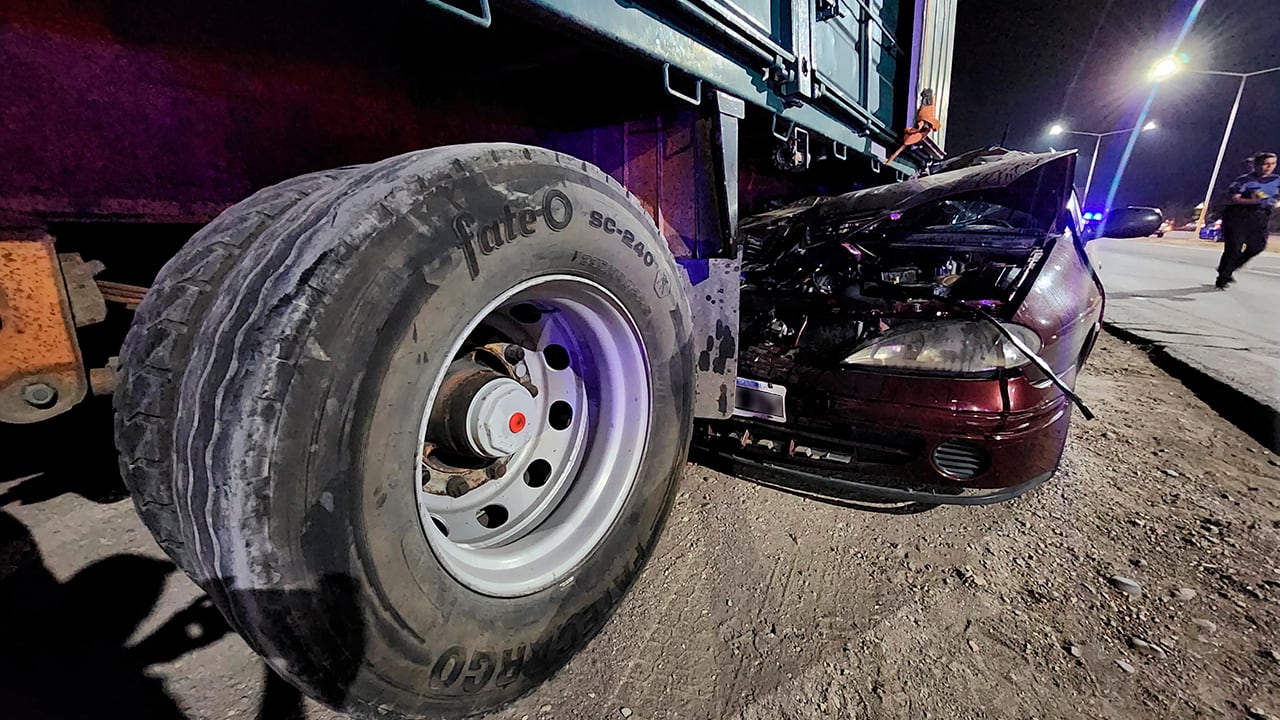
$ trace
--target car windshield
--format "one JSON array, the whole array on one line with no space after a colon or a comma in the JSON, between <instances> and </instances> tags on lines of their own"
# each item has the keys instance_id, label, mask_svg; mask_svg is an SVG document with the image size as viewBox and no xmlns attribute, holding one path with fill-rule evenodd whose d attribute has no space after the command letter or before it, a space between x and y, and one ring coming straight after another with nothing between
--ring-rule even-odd
<instances>
[{"instance_id":1,"label":"car windshield","mask_svg":"<svg viewBox=\"0 0 1280 720\"><path fill-rule=\"evenodd\" d=\"M998 202L999 198L985 198L983 193L975 193L971 195L951 197L902 212L888 215L870 229L870 236L891 240L911 235L962 232L977 232L1002 235L1017 235L1042 234L1046 228L1032 213Z\"/></svg>"},{"instance_id":2,"label":"car windshield","mask_svg":"<svg viewBox=\"0 0 1280 720\"><path fill-rule=\"evenodd\" d=\"M957 228L970 228L1035 229L1036 225L1034 219L1030 214L995 203L981 200L946 200L930 208L923 219L922 229L940 231Z\"/></svg>"}]
</instances>

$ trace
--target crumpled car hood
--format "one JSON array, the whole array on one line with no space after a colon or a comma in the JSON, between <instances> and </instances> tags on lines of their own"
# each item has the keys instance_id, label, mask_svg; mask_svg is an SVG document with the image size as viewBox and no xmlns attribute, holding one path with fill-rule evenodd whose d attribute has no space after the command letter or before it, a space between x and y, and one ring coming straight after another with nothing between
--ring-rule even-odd
<instances>
[{"instance_id":1,"label":"crumpled car hood","mask_svg":"<svg viewBox=\"0 0 1280 720\"><path fill-rule=\"evenodd\" d=\"M764 226L802 222L818 233L810 233L811 237L827 232L851 232L865 229L878 220L930 203L956 196L983 194L1003 205L1019 208L1035 216L1046 230L1052 225L1070 193L1075 172L1076 150L1045 153L1028 153L992 148L959 158L943 172L888 185L870 188L832 197L810 198L776 210L757 215L743 222L742 229L747 231Z\"/></svg>"}]
</instances>

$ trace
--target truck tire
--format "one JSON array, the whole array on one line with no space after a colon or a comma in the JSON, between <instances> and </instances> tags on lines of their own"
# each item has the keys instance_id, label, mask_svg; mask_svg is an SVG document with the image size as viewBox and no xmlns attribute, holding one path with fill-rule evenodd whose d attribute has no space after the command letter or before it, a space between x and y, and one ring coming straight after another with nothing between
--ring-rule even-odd
<instances>
[{"instance_id":1,"label":"truck tire","mask_svg":"<svg viewBox=\"0 0 1280 720\"><path fill-rule=\"evenodd\" d=\"M122 355L123 380L117 398L117 438L128 483L146 524L257 652L281 675L315 699L359 717L460 717L494 710L537 686L596 634L636 577L668 512L690 440L693 404L691 320L679 270L645 210L613 179L584 161L517 145L468 145L418 152L343 171L282 210L197 281L189 268L198 253L186 252L167 266L142 305ZM211 243L210 235L265 218L250 200L229 210L192 243Z\"/></svg>"},{"instance_id":2,"label":"truck tire","mask_svg":"<svg viewBox=\"0 0 1280 720\"><path fill-rule=\"evenodd\" d=\"M261 190L213 220L192 237L168 263L138 309L121 353L125 363L115 395L117 445L121 474L130 490L137 510L163 550L182 568L188 565L184 542L170 507L175 503L170 433L176 410L176 384L187 360L194 330L205 316L226 275L244 251L277 217L311 194L340 177L347 168L304 175Z\"/></svg>"}]
</instances>

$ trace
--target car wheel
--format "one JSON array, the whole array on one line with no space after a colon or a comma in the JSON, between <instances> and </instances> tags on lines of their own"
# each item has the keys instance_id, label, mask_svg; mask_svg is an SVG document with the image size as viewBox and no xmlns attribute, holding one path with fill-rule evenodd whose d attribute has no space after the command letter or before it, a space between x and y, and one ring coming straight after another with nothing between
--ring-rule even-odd
<instances>
[{"instance_id":1,"label":"car wheel","mask_svg":"<svg viewBox=\"0 0 1280 720\"><path fill-rule=\"evenodd\" d=\"M250 644L286 679L329 706L362 716L456 717L494 709L532 689L593 637L632 583L658 535L686 456L693 408L691 322L678 269L647 213L617 182L587 163L539 149L510 145L470 145L419 152L348 170L276 213L263 214L252 200L234 207L192 241L215 247L223 227L265 223L194 280L181 256L162 272L125 344L117 427L123 467L144 520Z\"/></svg>"}]
</instances>

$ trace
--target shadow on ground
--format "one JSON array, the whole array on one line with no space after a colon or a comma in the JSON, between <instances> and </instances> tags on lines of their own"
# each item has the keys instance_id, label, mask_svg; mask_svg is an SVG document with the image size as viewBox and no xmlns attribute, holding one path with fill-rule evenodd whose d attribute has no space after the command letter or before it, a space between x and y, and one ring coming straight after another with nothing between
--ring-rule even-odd
<instances>
[{"instance_id":1,"label":"shadow on ground","mask_svg":"<svg viewBox=\"0 0 1280 720\"><path fill-rule=\"evenodd\" d=\"M820 484L772 473L761 467L746 463L737 462L733 459L695 446L690 453L690 462L731 477L794 496L842 508L889 515L912 515L936 509L939 505L919 502L886 502L848 488L839 488L836 483Z\"/></svg>"},{"instance_id":2,"label":"shadow on ground","mask_svg":"<svg viewBox=\"0 0 1280 720\"><path fill-rule=\"evenodd\" d=\"M0 614L7 628L0 646L0 690L5 716L12 719L41 718L52 720L107 717L117 714L161 720L185 717L159 681L143 672L148 665L169 661L219 639L228 632L227 624L207 599L203 597L174 614L161 628L133 646L125 646L132 633L153 611L168 577L176 570L170 562L133 554L116 554L90 565L61 583L45 565L29 529L11 515L0 510Z\"/></svg>"},{"instance_id":3,"label":"shadow on ground","mask_svg":"<svg viewBox=\"0 0 1280 720\"><path fill-rule=\"evenodd\" d=\"M0 648L0 703L6 720L98 720L105 717L131 717L152 720L184 720L188 718L158 679L147 672L150 666L174 661L223 638L232 630L205 594L173 613L160 627L132 645L128 641L155 610L169 576L179 571L170 562L127 552L98 560L62 583L48 570L28 528L10 514L0 509L0 614L6 626ZM264 678L258 720L304 720L305 714L303 695L264 666ZM279 593L267 592L254 600L265 605L280 600Z\"/></svg>"},{"instance_id":4,"label":"shadow on ground","mask_svg":"<svg viewBox=\"0 0 1280 720\"><path fill-rule=\"evenodd\" d=\"M109 397L92 397L63 415L33 425L0 425L0 447L21 448L21 452L7 453L0 474L0 483L19 481L0 493L0 508L15 503L30 505L46 501L66 493L73 493L97 503L111 503L128 498L128 493L119 475L113 438L111 401Z\"/></svg>"}]
</instances>

